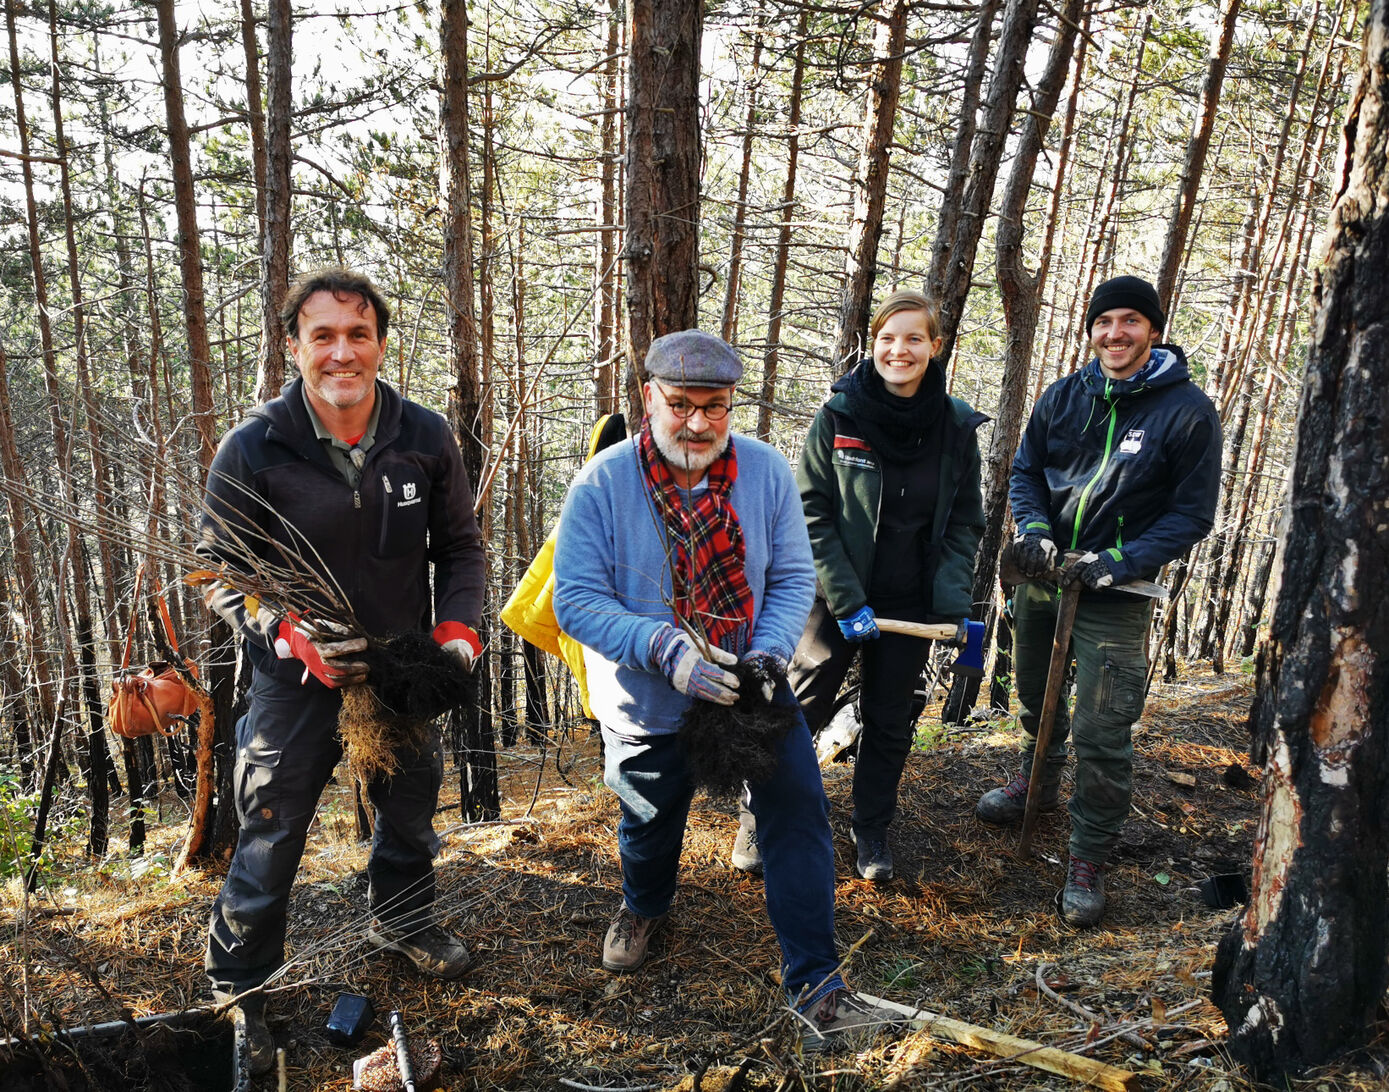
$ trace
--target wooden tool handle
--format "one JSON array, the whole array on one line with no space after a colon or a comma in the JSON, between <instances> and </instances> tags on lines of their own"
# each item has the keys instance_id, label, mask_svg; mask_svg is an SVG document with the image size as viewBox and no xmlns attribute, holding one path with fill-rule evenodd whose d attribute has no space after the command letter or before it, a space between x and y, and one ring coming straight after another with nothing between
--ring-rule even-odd
<instances>
[{"instance_id":1,"label":"wooden tool handle","mask_svg":"<svg viewBox=\"0 0 1389 1092\"><path fill-rule=\"evenodd\" d=\"M959 626L946 623L922 623L882 618L875 618L879 630L894 633L928 639L949 640L956 638Z\"/></svg>"}]
</instances>

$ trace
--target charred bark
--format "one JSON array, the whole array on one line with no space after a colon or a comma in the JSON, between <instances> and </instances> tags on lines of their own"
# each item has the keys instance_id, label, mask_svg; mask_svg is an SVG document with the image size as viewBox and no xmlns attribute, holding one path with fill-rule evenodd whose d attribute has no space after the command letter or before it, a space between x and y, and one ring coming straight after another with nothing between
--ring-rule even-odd
<instances>
[{"instance_id":1,"label":"charred bark","mask_svg":"<svg viewBox=\"0 0 1389 1092\"><path fill-rule=\"evenodd\" d=\"M1212 990L1230 1026L1230 1051L1265 1080L1326 1061L1366 1040L1389 981L1386 870L1389 859L1389 697L1378 652L1389 642L1382 522L1389 500L1389 354L1378 331L1389 306L1389 203L1385 183L1389 175L1389 0L1373 0L1366 25L1362 69L1347 112L1347 164L1332 215L1327 254L1313 292L1315 316L1298 422L1287 519L1280 535L1281 575L1268 638L1259 653L1258 688L1251 716L1252 756L1265 769L1251 902L1219 946Z\"/></svg>"}]
</instances>

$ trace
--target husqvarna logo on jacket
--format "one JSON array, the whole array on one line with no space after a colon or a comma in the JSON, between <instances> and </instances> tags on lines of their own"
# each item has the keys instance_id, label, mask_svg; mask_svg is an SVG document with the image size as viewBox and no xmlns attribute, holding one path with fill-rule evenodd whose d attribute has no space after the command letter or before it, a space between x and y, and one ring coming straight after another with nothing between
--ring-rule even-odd
<instances>
[{"instance_id":1,"label":"husqvarna logo on jacket","mask_svg":"<svg viewBox=\"0 0 1389 1092\"><path fill-rule=\"evenodd\" d=\"M402 484L401 494L403 495L401 500L397 502L397 508L409 506L419 503L418 488L416 482L407 482Z\"/></svg>"}]
</instances>

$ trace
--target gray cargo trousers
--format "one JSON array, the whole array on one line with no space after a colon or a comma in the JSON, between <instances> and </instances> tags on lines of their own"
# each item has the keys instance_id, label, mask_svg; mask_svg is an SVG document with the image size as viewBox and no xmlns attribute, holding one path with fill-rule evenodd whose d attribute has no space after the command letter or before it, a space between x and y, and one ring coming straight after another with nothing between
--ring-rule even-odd
<instances>
[{"instance_id":1,"label":"gray cargo trousers","mask_svg":"<svg viewBox=\"0 0 1389 1092\"><path fill-rule=\"evenodd\" d=\"M1076 665L1074 711L1069 711L1065 692L1058 706L1043 773L1044 784L1058 782L1070 748L1076 755L1075 785L1068 805L1072 826L1069 850L1072 856L1103 865L1116 844L1131 803L1133 753L1131 728L1144 709L1147 665L1147 643L1153 600L1121 593L1099 594L1081 591L1069 649ZM1015 675L1023 730L1021 771L1030 773L1035 752L1037 724L1043 704L1058 607L1055 585L1029 582L1015 589Z\"/></svg>"}]
</instances>

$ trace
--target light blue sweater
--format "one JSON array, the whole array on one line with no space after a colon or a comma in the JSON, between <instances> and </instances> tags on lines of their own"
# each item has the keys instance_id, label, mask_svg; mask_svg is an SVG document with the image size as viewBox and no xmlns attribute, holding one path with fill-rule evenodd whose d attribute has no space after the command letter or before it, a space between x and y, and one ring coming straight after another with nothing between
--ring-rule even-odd
<instances>
[{"instance_id":1,"label":"light blue sweater","mask_svg":"<svg viewBox=\"0 0 1389 1092\"><path fill-rule=\"evenodd\" d=\"M606 729L627 738L672 733L691 700L678 692L648 662L651 636L674 619L664 526L649 497L633 442L616 444L585 464L572 484L562 512L554 562L555 583L554 610L561 628L584 646L591 710ZM749 649L773 653L790 661L813 602L815 579L809 539L794 476L784 457L771 446L735 433L738 475L728 498L738 516L746 548L745 573L754 598L754 629Z\"/></svg>"}]
</instances>

